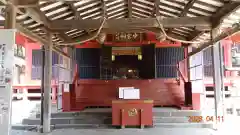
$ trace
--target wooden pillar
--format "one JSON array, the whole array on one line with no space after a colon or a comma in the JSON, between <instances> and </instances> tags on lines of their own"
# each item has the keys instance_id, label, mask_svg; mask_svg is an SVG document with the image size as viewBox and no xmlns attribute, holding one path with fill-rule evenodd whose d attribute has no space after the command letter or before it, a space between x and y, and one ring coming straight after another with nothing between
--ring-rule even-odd
<instances>
[{"instance_id":1,"label":"wooden pillar","mask_svg":"<svg viewBox=\"0 0 240 135\"><path fill-rule=\"evenodd\" d=\"M51 126L50 128L51 122L50 124L51 118L51 89L52 71L52 49L53 45L52 40L52 35L51 33L47 33L48 40L48 44L45 45L45 56L44 75L44 103L43 122L43 132L46 133L50 132L51 130Z\"/></svg>"},{"instance_id":2,"label":"wooden pillar","mask_svg":"<svg viewBox=\"0 0 240 135\"><path fill-rule=\"evenodd\" d=\"M222 100L221 91L224 89L222 88L224 81L223 83L222 69L223 67L221 63L222 63L221 51L221 47L220 42L217 42L213 44L212 50L212 54L213 70L213 76L214 92L214 96L215 110L215 114L216 118L223 115L223 111L221 110L223 106L222 105ZM217 33L217 29L216 28L211 31L211 37L212 39L216 37ZM216 119L216 124L218 124L218 122Z\"/></svg>"},{"instance_id":3,"label":"wooden pillar","mask_svg":"<svg viewBox=\"0 0 240 135\"><path fill-rule=\"evenodd\" d=\"M7 4L6 7L5 13L6 11L5 15L5 19L4 28L7 29L15 29L16 27L16 16L17 10L13 5L9 4Z\"/></svg>"},{"instance_id":4,"label":"wooden pillar","mask_svg":"<svg viewBox=\"0 0 240 135\"><path fill-rule=\"evenodd\" d=\"M69 67L70 71L70 80L67 81L71 81L68 83L72 83L74 78L75 72L75 48L73 47L69 47L68 50L68 54L70 57Z\"/></svg>"}]
</instances>

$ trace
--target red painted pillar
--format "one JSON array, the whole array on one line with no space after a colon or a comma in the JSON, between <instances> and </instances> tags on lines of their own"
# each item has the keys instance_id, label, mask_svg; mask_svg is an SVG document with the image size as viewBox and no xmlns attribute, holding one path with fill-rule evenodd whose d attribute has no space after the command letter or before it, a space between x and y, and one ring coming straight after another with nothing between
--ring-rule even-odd
<instances>
[{"instance_id":1,"label":"red painted pillar","mask_svg":"<svg viewBox=\"0 0 240 135\"><path fill-rule=\"evenodd\" d=\"M70 100L71 110L81 109L82 108L78 108L77 104L76 95L76 90L75 92L77 85L78 84L67 84L69 85L70 93Z\"/></svg>"},{"instance_id":2,"label":"red painted pillar","mask_svg":"<svg viewBox=\"0 0 240 135\"><path fill-rule=\"evenodd\" d=\"M62 84L62 108L63 112L67 112L71 111L71 102L70 99L71 101L70 92L65 90L64 89L64 84Z\"/></svg>"},{"instance_id":3,"label":"red painted pillar","mask_svg":"<svg viewBox=\"0 0 240 135\"><path fill-rule=\"evenodd\" d=\"M200 110L201 108L201 94L199 93L192 93L192 100L193 98L192 102L193 106L192 105L193 109L194 110Z\"/></svg>"},{"instance_id":4,"label":"red painted pillar","mask_svg":"<svg viewBox=\"0 0 240 135\"><path fill-rule=\"evenodd\" d=\"M189 81L190 77L189 79L189 73L188 69L189 65L188 50L188 47L185 47L184 50L184 58L185 58L183 62L184 64L184 74L187 79L186 81Z\"/></svg>"},{"instance_id":5,"label":"red painted pillar","mask_svg":"<svg viewBox=\"0 0 240 135\"><path fill-rule=\"evenodd\" d=\"M232 65L231 57L231 53L232 41L225 39L227 40L222 40L221 43L223 48L224 46L224 54L223 52L224 56L224 65L227 67L231 67ZM231 72L230 71L226 71L225 74L226 77L231 76Z\"/></svg>"}]
</instances>

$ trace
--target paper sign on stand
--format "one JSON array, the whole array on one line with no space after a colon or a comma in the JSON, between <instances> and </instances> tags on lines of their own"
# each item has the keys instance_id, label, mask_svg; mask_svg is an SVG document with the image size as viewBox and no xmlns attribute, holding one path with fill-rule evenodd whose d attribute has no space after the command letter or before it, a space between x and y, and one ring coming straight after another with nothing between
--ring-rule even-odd
<instances>
[{"instance_id":1,"label":"paper sign on stand","mask_svg":"<svg viewBox=\"0 0 240 135\"><path fill-rule=\"evenodd\" d=\"M124 89L123 95L124 99L140 99L140 93L139 89Z\"/></svg>"},{"instance_id":2,"label":"paper sign on stand","mask_svg":"<svg viewBox=\"0 0 240 135\"><path fill-rule=\"evenodd\" d=\"M64 92L69 92L70 90L69 84L64 84Z\"/></svg>"},{"instance_id":3,"label":"paper sign on stand","mask_svg":"<svg viewBox=\"0 0 240 135\"><path fill-rule=\"evenodd\" d=\"M123 99L124 97L124 89L134 89L134 87L119 87L119 99Z\"/></svg>"},{"instance_id":4,"label":"paper sign on stand","mask_svg":"<svg viewBox=\"0 0 240 135\"><path fill-rule=\"evenodd\" d=\"M119 87L119 99L140 99L140 90L138 89L133 88L135 87Z\"/></svg>"}]
</instances>

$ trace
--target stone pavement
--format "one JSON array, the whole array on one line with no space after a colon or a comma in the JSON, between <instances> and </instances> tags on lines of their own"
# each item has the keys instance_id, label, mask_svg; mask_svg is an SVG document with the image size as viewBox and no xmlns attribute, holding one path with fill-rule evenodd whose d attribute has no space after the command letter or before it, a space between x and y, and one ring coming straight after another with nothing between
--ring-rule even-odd
<instances>
[{"instance_id":1,"label":"stone pavement","mask_svg":"<svg viewBox=\"0 0 240 135\"><path fill-rule=\"evenodd\" d=\"M12 131L12 134L10 135L218 135L216 134L217 132L216 131L209 129L191 128L151 128L149 129L66 129L56 130L51 133L47 134L43 134L32 132L16 131Z\"/></svg>"},{"instance_id":2,"label":"stone pavement","mask_svg":"<svg viewBox=\"0 0 240 135\"><path fill-rule=\"evenodd\" d=\"M13 130L11 135L132 135L182 135L239 135L240 133L240 126L239 128L240 122L240 117L233 117L229 116L231 117L226 118L226 120L223 124L219 125L219 126L218 130L214 130L205 128L158 128L135 129L134 128L118 129L60 129L52 131L52 133L44 134L34 132Z\"/></svg>"}]
</instances>

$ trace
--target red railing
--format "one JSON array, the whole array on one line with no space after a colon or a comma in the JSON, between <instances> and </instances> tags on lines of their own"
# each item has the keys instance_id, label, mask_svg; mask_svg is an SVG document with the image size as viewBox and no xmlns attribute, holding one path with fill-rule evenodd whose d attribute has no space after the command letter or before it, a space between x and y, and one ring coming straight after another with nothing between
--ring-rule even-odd
<instances>
[{"instance_id":1,"label":"red railing","mask_svg":"<svg viewBox=\"0 0 240 135\"><path fill-rule=\"evenodd\" d=\"M72 83L74 84L78 83L78 79L79 73L78 68L76 63L75 67L75 71L73 81Z\"/></svg>"}]
</instances>

